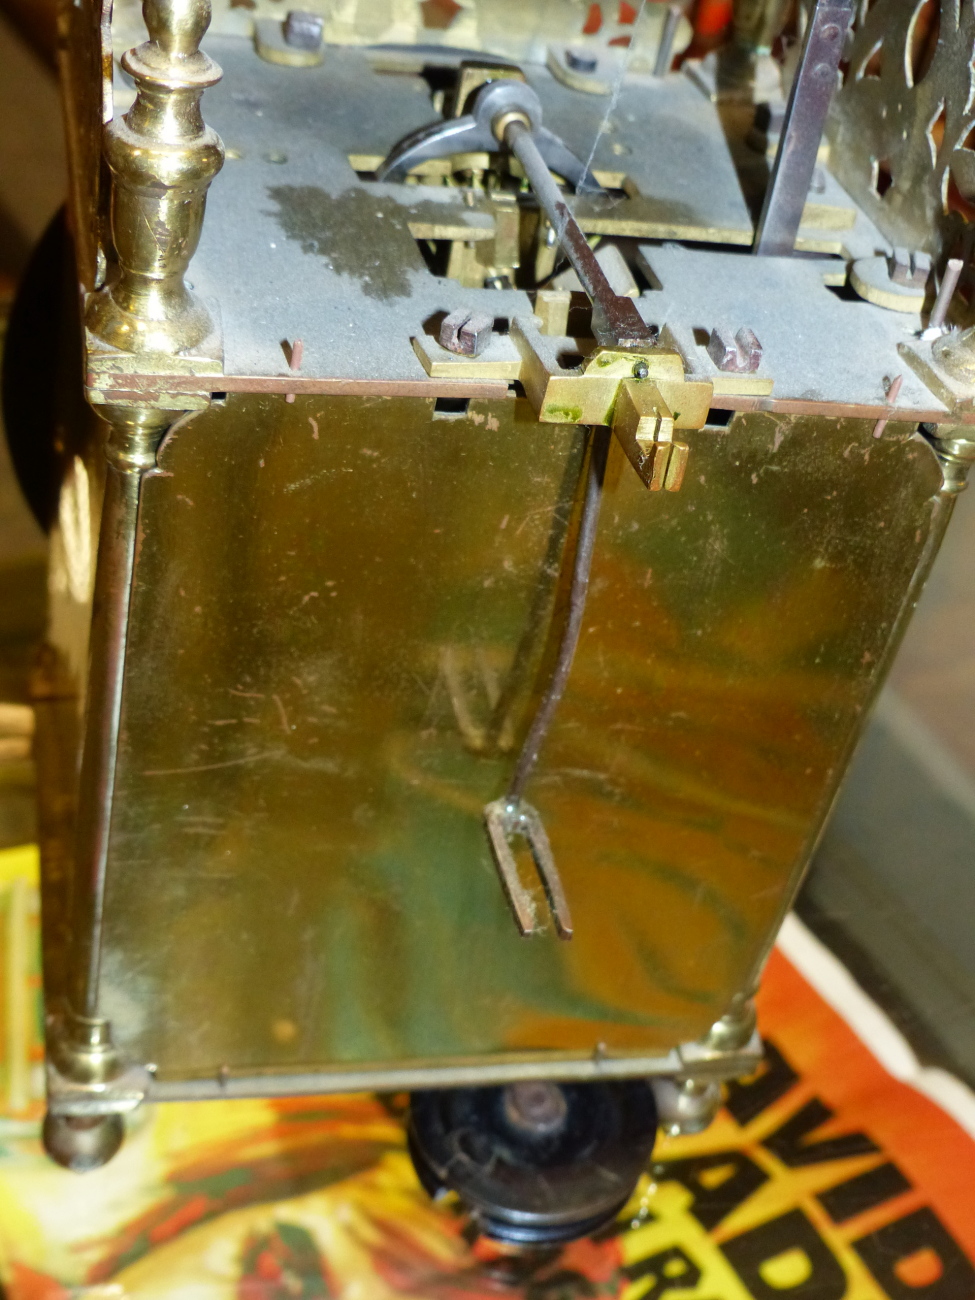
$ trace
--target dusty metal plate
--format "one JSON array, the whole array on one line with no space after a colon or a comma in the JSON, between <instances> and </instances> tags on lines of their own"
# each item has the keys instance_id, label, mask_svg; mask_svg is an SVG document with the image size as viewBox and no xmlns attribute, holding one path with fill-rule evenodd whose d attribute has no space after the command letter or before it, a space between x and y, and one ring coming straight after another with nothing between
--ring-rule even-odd
<instances>
[{"instance_id":1,"label":"dusty metal plate","mask_svg":"<svg viewBox=\"0 0 975 1300\"><path fill-rule=\"evenodd\" d=\"M610 202L581 197L574 206L584 229L602 232L739 244L751 243L753 225L715 105L702 95L687 77L627 77L610 112L607 100L577 93L561 85L543 69L530 68L527 77L542 101L546 120L581 158L587 159L595 146L591 165L598 172L623 174L640 197ZM632 222L632 228L610 232L607 227Z\"/></svg>"},{"instance_id":2,"label":"dusty metal plate","mask_svg":"<svg viewBox=\"0 0 975 1300\"><path fill-rule=\"evenodd\" d=\"M431 273L418 248L417 231L439 230L478 239L494 230L490 207L475 197L470 207L457 187L384 184L358 180L346 155L360 150L382 155L402 133L431 119L428 83L418 76L376 74L362 50L328 50L323 68L289 69L262 62L244 41L224 37L211 42L226 71L223 82L208 93L207 116L227 142L228 161L211 188L203 237L190 274L198 294L220 301L227 376L287 376L287 348L296 337L304 341L300 379L430 383L411 341L436 330L435 322L456 308L477 306L502 319L531 318L531 300L521 291L472 289ZM645 318L670 325L684 339L700 326L712 327L720 316L755 329L766 349L765 372L775 383L774 398L838 402L848 407L883 407L887 383L904 369L896 350L921 323L866 304L839 301L821 282L844 272L842 261L820 268L805 259L781 259L772 267L741 253L648 246L644 258L664 274L665 289L639 300ZM712 237L723 220L750 232L750 223L713 106L686 78L629 79L597 148L594 165L626 170L689 236L708 204ZM585 157L606 112L601 100L561 87L542 69L530 72L548 112L571 146ZM912 373L906 373L901 406L937 420L945 409ZM598 201L617 225L640 198ZM692 366L707 359L687 350Z\"/></svg>"},{"instance_id":3,"label":"dusty metal plate","mask_svg":"<svg viewBox=\"0 0 975 1300\"><path fill-rule=\"evenodd\" d=\"M207 92L206 117L228 146L228 161L210 189L204 233L190 274L197 293L220 300L227 373L266 375L287 372L281 340L304 339L304 375L400 380L425 378L409 341L430 317L469 304L483 293L430 275L410 226L449 222L478 239L491 219L483 208L468 208L459 189L359 182L348 161L348 154L385 155L403 135L437 117L422 77L376 73L362 50L329 48L321 68L288 69L262 62L244 40L220 37L206 43L224 70L223 82ZM585 226L618 224L627 211L640 220L630 233L749 242L751 223L714 106L683 77L630 79L624 87L608 129L600 135L607 106L601 98L573 92L534 66L528 76L543 101L546 118L583 159L599 136L593 166L632 176L644 197L579 203ZM484 300L498 317L532 310L526 294L491 289Z\"/></svg>"},{"instance_id":4,"label":"dusty metal plate","mask_svg":"<svg viewBox=\"0 0 975 1300\"><path fill-rule=\"evenodd\" d=\"M647 319L669 330L692 371L721 383L721 374L707 356L706 342L712 328L753 329L764 348L760 373L774 379L773 399L883 407L889 385L899 375L903 377L897 400L902 409L922 413L916 418L943 419L948 410L909 368L898 353L898 345L915 340L922 323L918 314L888 311L863 301L841 299L827 286L838 265L835 259L751 257L716 251L642 245L639 255L643 267L660 288L643 296L640 309ZM735 402L716 395L714 405Z\"/></svg>"},{"instance_id":5,"label":"dusty metal plate","mask_svg":"<svg viewBox=\"0 0 975 1300\"><path fill-rule=\"evenodd\" d=\"M202 240L190 273L197 292L220 300L227 373L265 375L288 372L282 341L304 339L303 375L423 381L426 377L409 341L431 315L464 305L472 295L455 282L431 276L409 227L410 220L446 217L477 234L487 218L465 206L459 190L360 183L347 160L348 152L384 152L397 137L431 119L429 89L420 77L378 76L358 50L329 51L323 68L287 69L262 62L244 40L221 38L207 43L224 68L224 80L207 94L206 117L226 141L228 160L210 191ZM491 292L498 315L530 310L526 294ZM361 93L372 82L384 93L380 103Z\"/></svg>"},{"instance_id":6,"label":"dusty metal plate","mask_svg":"<svg viewBox=\"0 0 975 1300\"><path fill-rule=\"evenodd\" d=\"M581 430L537 425L525 402L472 403L465 418L431 420L429 402L232 396L172 435L144 489L126 684L108 883L102 1005L129 1059L156 1063L160 1081L283 1070L389 1070L473 1062L487 1072L510 1060L629 1058L635 1068L700 1033L750 978L828 807L908 599L909 584L926 546L940 472L929 447L896 424L875 441L870 423L750 415L690 434L691 467L680 494L648 494L622 458L612 460L581 645L563 704L528 796L543 816L575 916L575 939L519 938L492 869L480 808L503 790L512 756L480 753L492 690L500 690L520 644L529 670L511 713L515 738L528 723L564 532L583 447Z\"/></svg>"}]
</instances>

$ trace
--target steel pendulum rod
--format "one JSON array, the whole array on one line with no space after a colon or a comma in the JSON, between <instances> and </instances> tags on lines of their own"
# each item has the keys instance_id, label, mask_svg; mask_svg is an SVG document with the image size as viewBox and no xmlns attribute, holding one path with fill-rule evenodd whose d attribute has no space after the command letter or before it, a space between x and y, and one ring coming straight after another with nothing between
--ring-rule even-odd
<instances>
[{"instance_id":1,"label":"steel pendulum rod","mask_svg":"<svg viewBox=\"0 0 975 1300\"><path fill-rule=\"evenodd\" d=\"M765 256L790 256L793 252L813 174L829 106L836 86L837 74L853 9L853 0L817 0L810 20L798 66L794 77L776 154L758 225L752 252Z\"/></svg>"},{"instance_id":2,"label":"steel pendulum rod","mask_svg":"<svg viewBox=\"0 0 975 1300\"><path fill-rule=\"evenodd\" d=\"M529 122L515 110L493 122L493 129L520 161L529 182L593 306L593 332L597 342L605 346L655 346L657 333L644 322L631 298L616 294L568 207L534 141ZM510 805L521 799L567 682L581 629L599 515L610 434L608 427L593 428L584 500L575 555L568 615L551 678L523 744L507 794Z\"/></svg>"},{"instance_id":3,"label":"steel pendulum rod","mask_svg":"<svg viewBox=\"0 0 975 1300\"><path fill-rule=\"evenodd\" d=\"M568 902L545 829L537 810L524 800L524 791L533 772L568 681L581 630L586 603L611 431L603 426L592 429L584 496L575 550L567 616L559 642L553 669L520 751L505 796L485 806L484 819L498 875L521 934L527 936L540 932L532 896L522 883L510 840L519 835L528 843L559 938L567 940L573 936L573 925Z\"/></svg>"},{"instance_id":4,"label":"steel pendulum rod","mask_svg":"<svg viewBox=\"0 0 975 1300\"><path fill-rule=\"evenodd\" d=\"M521 800L565 689L578 643L585 609L602 497L603 484L611 434L607 427L599 426L593 429L585 491L574 558L568 612L551 676L519 754L507 792L507 800L513 803Z\"/></svg>"},{"instance_id":5,"label":"steel pendulum rod","mask_svg":"<svg viewBox=\"0 0 975 1300\"><path fill-rule=\"evenodd\" d=\"M541 932L532 895L521 881L511 841L520 836L528 844L559 938L571 939L573 927L568 903L542 819L524 795L566 687L578 643L585 610L611 431L602 425L591 430L584 495L574 556L568 608L552 670L520 751L505 795L484 807L484 821L499 878L522 936ZM606 348L644 351L656 345L656 331L646 325L631 298L616 294L564 200L534 140L530 119L518 106L499 113L491 122L492 131L516 156L561 245L593 305L592 328L596 343Z\"/></svg>"},{"instance_id":6,"label":"steel pendulum rod","mask_svg":"<svg viewBox=\"0 0 975 1300\"><path fill-rule=\"evenodd\" d=\"M644 322L631 298L616 294L558 188L535 142L527 118L514 111L495 122L495 131L519 160L534 193L549 219L558 239L593 306L593 336L600 345L611 347L647 347L656 344L656 333Z\"/></svg>"}]
</instances>

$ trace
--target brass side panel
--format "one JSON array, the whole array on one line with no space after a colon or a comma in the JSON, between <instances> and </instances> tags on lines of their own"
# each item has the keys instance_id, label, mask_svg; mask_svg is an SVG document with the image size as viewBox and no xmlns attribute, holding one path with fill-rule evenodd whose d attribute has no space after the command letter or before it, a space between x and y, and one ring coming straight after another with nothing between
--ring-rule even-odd
<instances>
[{"instance_id":1,"label":"brass side panel","mask_svg":"<svg viewBox=\"0 0 975 1300\"><path fill-rule=\"evenodd\" d=\"M525 401L473 402L465 419L431 420L431 404L414 399L232 397L188 422L161 450L160 473L146 480L141 516L107 894L103 1005L122 1050L171 1079L231 1070L485 1059L509 1052L657 1052L699 1035L748 980L834 794L928 536L940 471L930 449L899 425L875 441L870 422L752 415L689 434L690 468L680 494L649 494L617 451L610 464L591 589L575 670L528 796L542 813L573 910L576 938L519 938L492 868L480 808L502 792L514 757L476 754L492 667L503 677L520 644L529 682L538 680L560 556L582 459L583 430L537 424ZM527 692L514 691L516 740L532 717Z\"/></svg>"}]
</instances>

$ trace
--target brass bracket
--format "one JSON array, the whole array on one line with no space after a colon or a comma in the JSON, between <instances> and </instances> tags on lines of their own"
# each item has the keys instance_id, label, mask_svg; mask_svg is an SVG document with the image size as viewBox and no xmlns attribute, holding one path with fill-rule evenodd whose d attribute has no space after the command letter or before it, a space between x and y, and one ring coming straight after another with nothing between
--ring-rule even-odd
<instances>
[{"instance_id":1,"label":"brass bracket","mask_svg":"<svg viewBox=\"0 0 975 1300\"><path fill-rule=\"evenodd\" d=\"M47 1063L46 1072L47 1107L50 1114L82 1118L129 1114L145 1101L152 1080L150 1073L142 1066L130 1066L112 1079L102 1084L80 1084L63 1075L52 1062Z\"/></svg>"},{"instance_id":2,"label":"brass bracket","mask_svg":"<svg viewBox=\"0 0 975 1300\"><path fill-rule=\"evenodd\" d=\"M124 352L103 342L87 328L85 332L85 391L87 400L94 406L139 407L177 411L205 409L211 401L209 392L192 393L167 390L166 379L190 376L221 378L224 372L223 341L219 307L213 299L205 302L212 322L210 334L196 346L178 355L155 352ZM127 388L133 378L153 381L150 387Z\"/></svg>"},{"instance_id":3,"label":"brass bracket","mask_svg":"<svg viewBox=\"0 0 975 1300\"><path fill-rule=\"evenodd\" d=\"M957 342L962 336L953 334L933 341L913 340L898 345L898 353L928 389L958 416L970 414L975 408L975 366L967 375L961 366L948 367L953 352L965 356Z\"/></svg>"},{"instance_id":4,"label":"brass bracket","mask_svg":"<svg viewBox=\"0 0 975 1300\"><path fill-rule=\"evenodd\" d=\"M674 413L653 381L640 381L629 379L621 384L614 411L613 432L640 478L651 491L665 490L678 491L682 483L689 451L687 444L674 440Z\"/></svg>"},{"instance_id":5,"label":"brass bracket","mask_svg":"<svg viewBox=\"0 0 975 1300\"><path fill-rule=\"evenodd\" d=\"M48 1048L46 1070L48 1110L52 1114L83 1118L125 1114L137 1108L145 1098L152 1078L144 1067L124 1064L112 1041L111 1029L108 1020L82 1017L67 1011L50 1016L48 1026Z\"/></svg>"},{"instance_id":6,"label":"brass bracket","mask_svg":"<svg viewBox=\"0 0 975 1300\"><path fill-rule=\"evenodd\" d=\"M683 1077L696 1079L727 1078L732 1069L734 1078L753 1072L761 1062L763 1055L762 1043L756 1028L756 1016L754 1002L749 997L739 994L733 999L728 1011L712 1025L707 1033L697 1042L681 1044L678 1051L683 1067Z\"/></svg>"},{"instance_id":7,"label":"brass bracket","mask_svg":"<svg viewBox=\"0 0 975 1300\"><path fill-rule=\"evenodd\" d=\"M559 356L573 340L545 335L515 319L509 333L522 356L521 381L541 423L609 425L634 468L649 490L679 490L688 458L688 446L674 438L675 430L700 428L706 423L713 395L712 381L687 377L683 360L678 350L661 347L638 350L597 347L578 368L568 372L559 362Z\"/></svg>"},{"instance_id":8,"label":"brass bracket","mask_svg":"<svg viewBox=\"0 0 975 1300\"><path fill-rule=\"evenodd\" d=\"M682 1066L681 1077L701 1079L716 1078L721 1079L741 1077L751 1073L758 1067L763 1057L763 1046L759 1034L756 1030L747 1042L734 1049L711 1049L699 1043L681 1044L678 1050Z\"/></svg>"}]
</instances>

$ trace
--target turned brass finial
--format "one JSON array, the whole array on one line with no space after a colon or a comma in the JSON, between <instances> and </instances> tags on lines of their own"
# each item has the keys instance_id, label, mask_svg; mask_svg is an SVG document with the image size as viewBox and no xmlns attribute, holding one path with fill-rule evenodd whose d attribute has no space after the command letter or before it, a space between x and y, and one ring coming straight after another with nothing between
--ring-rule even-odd
<instances>
[{"instance_id":1,"label":"turned brass finial","mask_svg":"<svg viewBox=\"0 0 975 1300\"><path fill-rule=\"evenodd\" d=\"M87 324L93 337L125 352L174 354L194 349L213 332L214 324L204 304L190 295L183 278L200 238L207 189L223 162L223 147L217 134L205 125L199 108L203 91L221 78L221 70L198 46L210 22L210 0L144 0L143 13L151 40L126 52L120 63L136 82L137 96L129 112L106 126L105 155L113 176L111 227L118 266L108 285L90 301Z\"/></svg>"},{"instance_id":2,"label":"turned brass finial","mask_svg":"<svg viewBox=\"0 0 975 1300\"><path fill-rule=\"evenodd\" d=\"M166 56L195 56L211 69L215 66L207 57L199 52L199 44L209 25L210 16L210 3L199 3L195 0L144 0L143 15L150 38L149 42L124 56L144 54L154 46Z\"/></svg>"}]
</instances>

